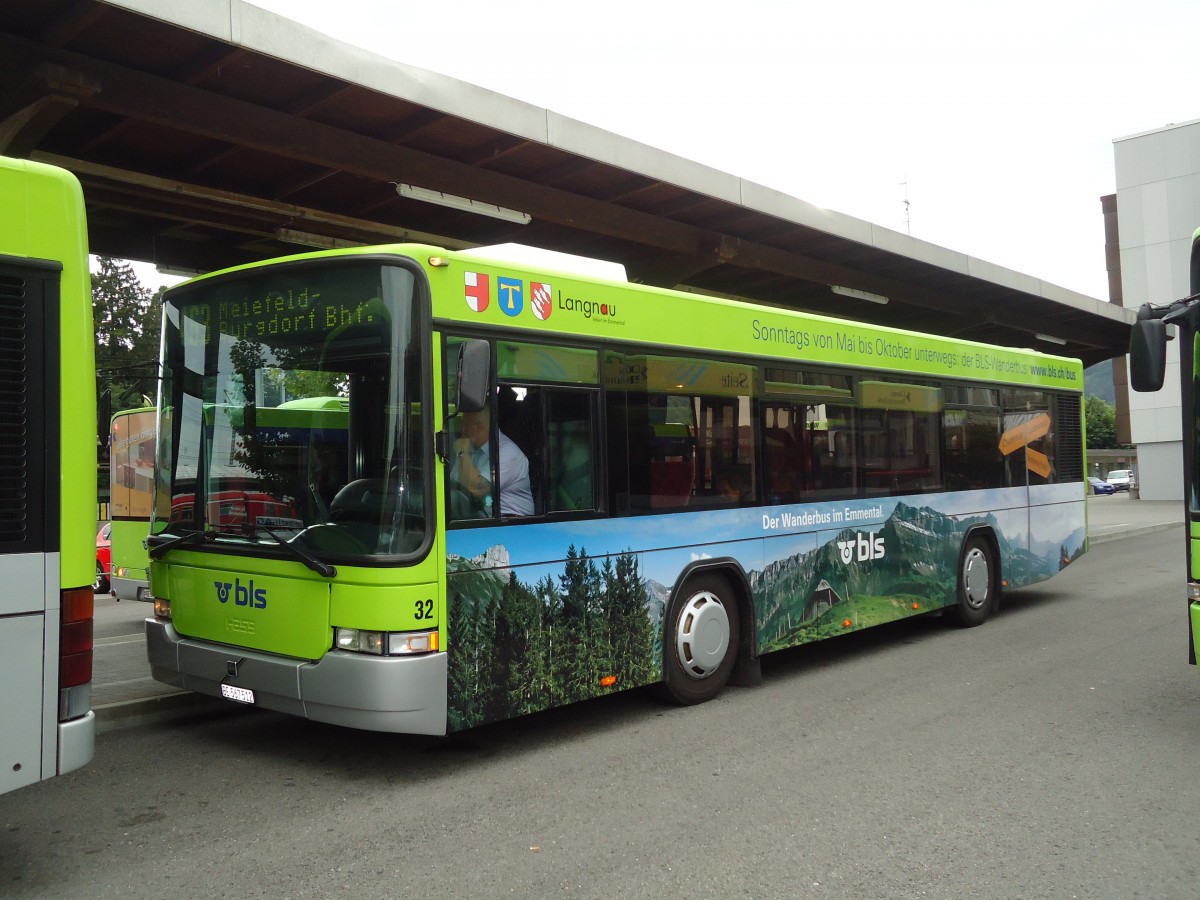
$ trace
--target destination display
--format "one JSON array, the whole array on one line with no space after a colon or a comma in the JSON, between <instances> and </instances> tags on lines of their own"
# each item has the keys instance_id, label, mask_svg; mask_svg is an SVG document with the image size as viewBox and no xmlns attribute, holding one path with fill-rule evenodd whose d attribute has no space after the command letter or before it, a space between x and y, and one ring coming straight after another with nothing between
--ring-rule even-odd
<instances>
[{"instance_id":1,"label":"destination display","mask_svg":"<svg viewBox=\"0 0 1200 900\"><path fill-rule=\"evenodd\" d=\"M379 325L386 322L383 301L377 296L361 299L347 298L343 292L328 300L321 293L304 290L259 298L217 303L217 327L220 333L239 340L250 339L296 338L311 334L325 334L341 327L360 325Z\"/></svg>"},{"instance_id":2,"label":"destination display","mask_svg":"<svg viewBox=\"0 0 1200 900\"><path fill-rule=\"evenodd\" d=\"M175 302L184 307L188 318L226 338L288 344L319 342L332 332L358 327L377 331L386 329L392 318L385 296L393 280L388 273L397 272L402 279L412 277L402 270L372 263L351 265L297 266L274 270L268 278L261 271L242 279L200 280L188 286Z\"/></svg>"}]
</instances>

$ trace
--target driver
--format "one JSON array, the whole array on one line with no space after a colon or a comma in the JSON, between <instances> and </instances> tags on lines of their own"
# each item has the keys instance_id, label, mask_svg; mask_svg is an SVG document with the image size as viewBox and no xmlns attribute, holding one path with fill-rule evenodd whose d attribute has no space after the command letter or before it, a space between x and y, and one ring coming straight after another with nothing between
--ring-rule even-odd
<instances>
[{"instance_id":1,"label":"driver","mask_svg":"<svg viewBox=\"0 0 1200 900\"><path fill-rule=\"evenodd\" d=\"M456 458L450 476L460 482L465 490L485 507L485 515L490 513L490 505L492 498L490 424L490 409L486 407L482 411L462 413L461 437L454 442ZM500 511L502 516L532 516L535 512L529 476L528 459L515 442L498 430Z\"/></svg>"}]
</instances>

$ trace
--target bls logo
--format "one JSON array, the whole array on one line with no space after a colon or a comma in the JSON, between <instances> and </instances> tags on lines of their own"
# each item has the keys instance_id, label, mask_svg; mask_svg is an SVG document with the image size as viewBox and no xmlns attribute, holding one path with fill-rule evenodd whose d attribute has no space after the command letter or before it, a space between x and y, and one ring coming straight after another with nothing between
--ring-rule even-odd
<instances>
[{"instance_id":1,"label":"bls logo","mask_svg":"<svg viewBox=\"0 0 1200 900\"><path fill-rule=\"evenodd\" d=\"M217 592L217 598L222 605L228 602L232 591L235 605L258 609L264 609L267 604L266 589L255 589L253 580L251 579L248 586L241 585L240 578L235 578L235 583L214 582Z\"/></svg>"},{"instance_id":2,"label":"bls logo","mask_svg":"<svg viewBox=\"0 0 1200 900\"><path fill-rule=\"evenodd\" d=\"M884 558L885 552L884 539L881 535L862 534L856 532L854 539L836 542L840 552L841 560L844 564L848 564L856 557L859 562Z\"/></svg>"}]
</instances>

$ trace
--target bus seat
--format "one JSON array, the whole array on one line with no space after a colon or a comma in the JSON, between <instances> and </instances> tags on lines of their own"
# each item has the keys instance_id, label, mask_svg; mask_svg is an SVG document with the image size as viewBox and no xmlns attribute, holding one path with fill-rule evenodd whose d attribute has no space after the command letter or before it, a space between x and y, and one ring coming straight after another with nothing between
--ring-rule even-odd
<instances>
[{"instance_id":1,"label":"bus seat","mask_svg":"<svg viewBox=\"0 0 1200 900\"><path fill-rule=\"evenodd\" d=\"M649 464L650 486L650 508L671 508L685 506L691 496L694 478L692 459L678 460L651 460Z\"/></svg>"}]
</instances>

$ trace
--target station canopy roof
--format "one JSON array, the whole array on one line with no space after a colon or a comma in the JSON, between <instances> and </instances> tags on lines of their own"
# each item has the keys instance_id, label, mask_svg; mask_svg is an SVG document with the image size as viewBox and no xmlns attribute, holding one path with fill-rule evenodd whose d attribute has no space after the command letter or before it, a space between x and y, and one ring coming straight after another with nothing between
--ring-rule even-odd
<instances>
[{"instance_id":1,"label":"station canopy roof","mask_svg":"<svg viewBox=\"0 0 1200 900\"><path fill-rule=\"evenodd\" d=\"M633 281L739 297L831 315L1081 358L1090 364L1125 353L1132 314L1121 307L844 215L473 85L376 56L238 0L31 0L8 6L0 23L0 153L55 163L73 171L84 185L92 252L157 263L161 269L199 272L324 246L416 240L452 248L519 243L621 263ZM529 216L524 224L400 195L396 185L408 185Z\"/></svg>"}]
</instances>

